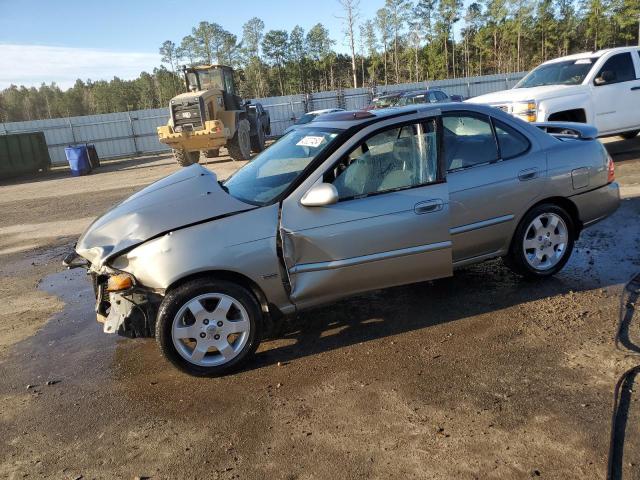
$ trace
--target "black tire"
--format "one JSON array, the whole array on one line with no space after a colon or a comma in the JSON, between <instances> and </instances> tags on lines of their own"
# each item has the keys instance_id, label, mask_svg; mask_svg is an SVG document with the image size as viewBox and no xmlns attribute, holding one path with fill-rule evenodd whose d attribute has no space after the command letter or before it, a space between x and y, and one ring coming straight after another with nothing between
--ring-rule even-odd
<instances>
[{"instance_id":1,"label":"black tire","mask_svg":"<svg viewBox=\"0 0 640 480\"><path fill-rule=\"evenodd\" d=\"M237 130L234 136L230 142L228 142L227 148L230 156L235 160L243 161L250 160L251 155L250 125L248 120L243 119L238 122Z\"/></svg>"},{"instance_id":2,"label":"black tire","mask_svg":"<svg viewBox=\"0 0 640 480\"><path fill-rule=\"evenodd\" d=\"M265 146L265 134L261 123L259 121L256 127L257 134L251 137L251 148L254 153L259 153L264 150Z\"/></svg>"},{"instance_id":3,"label":"black tire","mask_svg":"<svg viewBox=\"0 0 640 480\"><path fill-rule=\"evenodd\" d=\"M219 148L215 148L217 149L211 149L204 151L204 156L207 158L215 158L219 156Z\"/></svg>"},{"instance_id":4,"label":"black tire","mask_svg":"<svg viewBox=\"0 0 640 480\"><path fill-rule=\"evenodd\" d=\"M625 139L632 139L636 137L640 131L640 130L633 130L635 131L631 131L623 133L620 136L624 138Z\"/></svg>"},{"instance_id":5,"label":"black tire","mask_svg":"<svg viewBox=\"0 0 640 480\"><path fill-rule=\"evenodd\" d=\"M508 267L516 273L525 277L533 279L545 278L553 275L562 269L569 259L571 255L575 241L576 231L574 222L570 215L560 206L553 204L542 204L533 208L526 213L517 227L512 239L508 255L504 259ZM561 217L566 229L566 242L562 248L562 253L556 263L546 268L535 268L526 257L536 250L530 248L527 255L525 251L525 240L534 242L536 237L526 238L531 235L532 222L537 218L545 215ZM549 249L557 251L555 246L550 246ZM548 223L545 228L552 229Z\"/></svg>"},{"instance_id":6,"label":"black tire","mask_svg":"<svg viewBox=\"0 0 640 480\"><path fill-rule=\"evenodd\" d=\"M156 327L156 340L164 357L180 370L194 376L208 376L212 377L224 375L237 370L243 366L255 352L261 340L263 324L261 310L256 299L248 290L234 283L208 278L200 278L185 283L169 291L164 298L159 308ZM212 366L203 366L190 362L178 352L172 336L173 323L180 310L188 303L197 297L205 294L222 294L231 297L242 305L248 315L249 326L248 338L241 350L229 361L220 365Z\"/></svg>"},{"instance_id":7,"label":"black tire","mask_svg":"<svg viewBox=\"0 0 640 480\"><path fill-rule=\"evenodd\" d=\"M179 165L183 167L187 167L191 165L199 163L200 151L191 152L187 152L183 150L174 149L173 151L174 157L176 161Z\"/></svg>"}]
</instances>

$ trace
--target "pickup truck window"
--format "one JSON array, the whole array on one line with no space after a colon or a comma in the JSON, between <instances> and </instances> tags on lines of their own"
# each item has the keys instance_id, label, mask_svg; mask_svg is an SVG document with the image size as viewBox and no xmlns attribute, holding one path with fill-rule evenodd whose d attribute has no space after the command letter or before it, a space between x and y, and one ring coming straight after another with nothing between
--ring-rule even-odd
<instances>
[{"instance_id":1,"label":"pickup truck window","mask_svg":"<svg viewBox=\"0 0 640 480\"><path fill-rule=\"evenodd\" d=\"M577 85L582 83L589 72L592 68L597 58L586 58L577 60L563 61L540 65L523 78L514 88L528 88L546 85Z\"/></svg>"},{"instance_id":2,"label":"pickup truck window","mask_svg":"<svg viewBox=\"0 0 640 480\"><path fill-rule=\"evenodd\" d=\"M598 73L597 78L605 78L607 84L617 83L634 80L636 79L635 71L633 61L630 52L626 52L615 55L608 59ZM603 76L603 72L611 72L606 74Z\"/></svg>"}]
</instances>

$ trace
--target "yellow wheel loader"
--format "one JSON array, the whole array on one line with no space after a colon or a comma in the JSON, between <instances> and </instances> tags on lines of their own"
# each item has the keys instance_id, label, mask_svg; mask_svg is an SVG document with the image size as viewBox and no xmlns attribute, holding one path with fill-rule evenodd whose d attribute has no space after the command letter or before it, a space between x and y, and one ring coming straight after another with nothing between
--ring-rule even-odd
<instances>
[{"instance_id":1,"label":"yellow wheel loader","mask_svg":"<svg viewBox=\"0 0 640 480\"><path fill-rule=\"evenodd\" d=\"M265 148L265 137L270 134L270 120L268 112L258 103L245 102L236 93L233 68L223 65L204 65L182 69L187 91L171 99L169 107L170 117L166 126L157 127L159 141L171 147L177 162L182 166L188 166L198 162L202 151L207 158L218 156L220 147L226 147L230 156L235 160L251 160L251 151L260 152Z\"/></svg>"}]
</instances>

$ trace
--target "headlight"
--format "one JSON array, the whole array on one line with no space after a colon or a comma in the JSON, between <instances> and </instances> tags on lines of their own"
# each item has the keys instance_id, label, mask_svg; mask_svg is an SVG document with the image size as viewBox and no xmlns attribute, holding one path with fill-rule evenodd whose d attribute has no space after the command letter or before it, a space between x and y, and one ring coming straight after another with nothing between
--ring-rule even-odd
<instances>
[{"instance_id":1,"label":"headlight","mask_svg":"<svg viewBox=\"0 0 640 480\"><path fill-rule=\"evenodd\" d=\"M517 116L528 122L535 122L537 117L537 107L535 101L531 100L523 102L517 102L513 104L513 115Z\"/></svg>"},{"instance_id":2,"label":"headlight","mask_svg":"<svg viewBox=\"0 0 640 480\"><path fill-rule=\"evenodd\" d=\"M125 273L120 273L115 275L109 276L107 283L107 291L111 292L127 290L134 286L135 280L133 276L129 274Z\"/></svg>"}]
</instances>

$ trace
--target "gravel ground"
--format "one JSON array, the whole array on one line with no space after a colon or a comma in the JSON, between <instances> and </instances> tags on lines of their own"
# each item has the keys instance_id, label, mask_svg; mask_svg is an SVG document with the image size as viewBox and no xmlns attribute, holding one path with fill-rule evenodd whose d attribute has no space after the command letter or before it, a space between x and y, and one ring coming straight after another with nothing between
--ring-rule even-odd
<instances>
[{"instance_id":1,"label":"gravel ground","mask_svg":"<svg viewBox=\"0 0 640 480\"><path fill-rule=\"evenodd\" d=\"M63 169L35 179L11 181L0 185L0 360L3 380L0 384L0 478L194 478L305 479L342 478L507 479L536 477L565 479L605 478L614 384L622 372L636 363L633 357L616 349L613 342L623 285L640 267L640 138L631 141L608 140L625 198L616 214L584 232L567 267L554 278L542 283L522 281L496 260L461 270L453 278L374 292L310 311L287 321L279 338L263 343L250 369L219 379L195 379L179 373L161 358L153 340L129 340L103 334L94 319L92 293L82 271L62 271L60 260L94 217L141 187L176 170L169 156L156 156L108 163L93 175L71 179ZM640 475L640 437L636 420L628 426L623 467L631 479ZM222 178L241 164L222 157L206 164Z\"/></svg>"}]
</instances>

